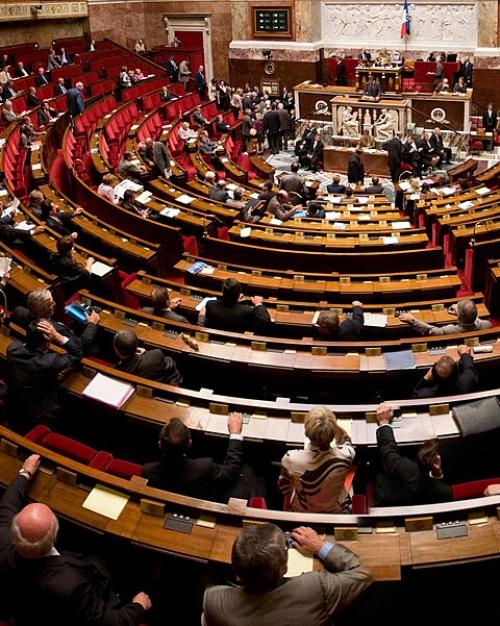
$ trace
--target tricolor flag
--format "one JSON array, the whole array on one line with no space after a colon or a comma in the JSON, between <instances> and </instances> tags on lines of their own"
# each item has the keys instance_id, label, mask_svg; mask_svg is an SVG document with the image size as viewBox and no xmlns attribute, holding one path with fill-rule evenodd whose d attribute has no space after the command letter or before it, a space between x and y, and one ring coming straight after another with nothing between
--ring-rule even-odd
<instances>
[{"instance_id":1,"label":"tricolor flag","mask_svg":"<svg viewBox=\"0 0 500 626\"><path fill-rule=\"evenodd\" d=\"M410 35L410 23L411 19L409 13L408 0L404 0L402 20L401 31L400 35L402 39Z\"/></svg>"}]
</instances>

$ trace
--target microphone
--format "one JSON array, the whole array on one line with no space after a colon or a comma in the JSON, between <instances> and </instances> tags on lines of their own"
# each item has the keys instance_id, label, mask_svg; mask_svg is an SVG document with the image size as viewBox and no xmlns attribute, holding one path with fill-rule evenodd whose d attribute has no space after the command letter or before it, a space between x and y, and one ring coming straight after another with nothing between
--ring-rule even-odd
<instances>
[{"instance_id":1,"label":"microphone","mask_svg":"<svg viewBox=\"0 0 500 626\"><path fill-rule=\"evenodd\" d=\"M472 236L469 243L469 246L472 247L475 245L475 241L476 227L477 227L483 222L478 222L474 224L473 229Z\"/></svg>"}]
</instances>

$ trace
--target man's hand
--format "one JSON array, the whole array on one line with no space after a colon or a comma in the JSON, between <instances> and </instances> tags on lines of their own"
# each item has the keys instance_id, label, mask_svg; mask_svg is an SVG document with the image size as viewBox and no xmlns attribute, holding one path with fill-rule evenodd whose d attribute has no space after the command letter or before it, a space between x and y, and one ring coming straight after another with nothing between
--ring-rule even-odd
<instances>
[{"instance_id":1,"label":"man's hand","mask_svg":"<svg viewBox=\"0 0 500 626\"><path fill-rule=\"evenodd\" d=\"M77 207L74 212L74 215L77 216L83 214L84 210L82 207Z\"/></svg>"},{"instance_id":2,"label":"man's hand","mask_svg":"<svg viewBox=\"0 0 500 626\"><path fill-rule=\"evenodd\" d=\"M72 232L71 235L70 235L73 240L76 240L78 238L78 234L75 230L75 232Z\"/></svg>"},{"instance_id":3,"label":"man's hand","mask_svg":"<svg viewBox=\"0 0 500 626\"><path fill-rule=\"evenodd\" d=\"M357 300L356 300L352 302L352 306L355 307L363 307L363 306L362 302L361 302Z\"/></svg>"},{"instance_id":4,"label":"man's hand","mask_svg":"<svg viewBox=\"0 0 500 626\"><path fill-rule=\"evenodd\" d=\"M488 486L485 490L483 495L486 496L491 496L500 495L500 484L491 484L493 485L488 485Z\"/></svg>"},{"instance_id":5,"label":"man's hand","mask_svg":"<svg viewBox=\"0 0 500 626\"><path fill-rule=\"evenodd\" d=\"M45 231L45 227L41 225L40 225L38 226L37 226L31 230L31 234L32 236L43 232Z\"/></svg>"},{"instance_id":6,"label":"man's hand","mask_svg":"<svg viewBox=\"0 0 500 626\"><path fill-rule=\"evenodd\" d=\"M463 344L459 346L458 345L457 351L459 356L461 356L465 354L471 355L472 353L472 349L471 347L464 344Z\"/></svg>"},{"instance_id":7,"label":"man's hand","mask_svg":"<svg viewBox=\"0 0 500 626\"><path fill-rule=\"evenodd\" d=\"M142 592L139 592L132 600L133 603L137 603L140 604L145 611L149 611L151 609L152 605L151 601L149 597L146 593Z\"/></svg>"},{"instance_id":8,"label":"man's hand","mask_svg":"<svg viewBox=\"0 0 500 626\"><path fill-rule=\"evenodd\" d=\"M401 313L399 317L399 320L405 323L412 324L416 319L414 315L410 313Z\"/></svg>"},{"instance_id":9,"label":"man's hand","mask_svg":"<svg viewBox=\"0 0 500 626\"><path fill-rule=\"evenodd\" d=\"M455 305L451 305L448 309L448 313L451 315L457 316L457 304L453 304Z\"/></svg>"},{"instance_id":10,"label":"man's hand","mask_svg":"<svg viewBox=\"0 0 500 626\"><path fill-rule=\"evenodd\" d=\"M40 464L40 455L37 454L33 454L26 458L23 464L22 469L27 471L33 476L39 468Z\"/></svg>"},{"instance_id":11,"label":"man's hand","mask_svg":"<svg viewBox=\"0 0 500 626\"><path fill-rule=\"evenodd\" d=\"M96 311L92 311L90 314L86 313L87 322L90 323L97 325L100 321L100 316Z\"/></svg>"},{"instance_id":12,"label":"man's hand","mask_svg":"<svg viewBox=\"0 0 500 626\"><path fill-rule=\"evenodd\" d=\"M306 556L313 556L321 549L325 542L312 528L302 526L295 529L290 533L293 540L293 547Z\"/></svg>"},{"instance_id":13,"label":"man's hand","mask_svg":"<svg viewBox=\"0 0 500 626\"><path fill-rule=\"evenodd\" d=\"M425 380L428 381L432 381L433 379L433 371L432 366L426 373L424 377Z\"/></svg>"},{"instance_id":14,"label":"man's hand","mask_svg":"<svg viewBox=\"0 0 500 626\"><path fill-rule=\"evenodd\" d=\"M241 434L243 425L243 421L242 416L240 413L233 412L228 415L227 426L228 424L228 430L229 434Z\"/></svg>"},{"instance_id":15,"label":"man's hand","mask_svg":"<svg viewBox=\"0 0 500 626\"><path fill-rule=\"evenodd\" d=\"M170 309L175 310L173 309L177 309L180 305L182 301L183 300L179 297L180 298L174 298L171 300L170 301Z\"/></svg>"},{"instance_id":16,"label":"man's hand","mask_svg":"<svg viewBox=\"0 0 500 626\"><path fill-rule=\"evenodd\" d=\"M256 306L262 304L264 299L260 296L253 296L251 299L252 302L254 306Z\"/></svg>"},{"instance_id":17,"label":"man's hand","mask_svg":"<svg viewBox=\"0 0 500 626\"><path fill-rule=\"evenodd\" d=\"M376 416L377 422L380 426L385 424L389 424L392 420L394 413L394 409L387 404L381 403L377 409Z\"/></svg>"},{"instance_id":18,"label":"man's hand","mask_svg":"<svg viewBox=\"0 0 500 626\"><path fill-rule=\"evenodd\" d=\"M47 340L57 342L55 343L61 344L64 340L64 336L57 332L53 325L49 321L45 320L41 320L37 325L37 329L42 332Z\"/></svg>"},{"instance_id":19,"label":"man's hand","mask_svg":"<svg viewBox=\"0 0 500 626\"><path fill-rule=\"evenodd\" d=\"M141 355L145 353L145 348L141 347L138 347L135 352L136 354Z\"/></svg>"}]
</instances>

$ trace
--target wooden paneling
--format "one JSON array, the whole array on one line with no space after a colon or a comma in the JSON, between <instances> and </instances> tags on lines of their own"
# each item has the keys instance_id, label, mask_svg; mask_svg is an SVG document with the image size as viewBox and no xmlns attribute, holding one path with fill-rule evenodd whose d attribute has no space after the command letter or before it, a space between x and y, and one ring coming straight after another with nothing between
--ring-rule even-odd
<instances>
[{"instance_id":1,"label":"wooden paneling","mask_svg":"<svg viewBox=\"0 0 500 626\"><path fill-rule=\"evenodd\" d=\"M303 63L280 61L273 61L276 69L275 73L269 76L264 73L265 60L263 57L262 61L237 59L229 59L230 83L233 85L243 85L248 82L252 84L260 84L261 80L280 81L280 88L286 85L290 90L295 85L306 80L311 80L316 81L320 79L321 69L321 64L319 61L314 63Z\"/></svg>"}]
</instances>

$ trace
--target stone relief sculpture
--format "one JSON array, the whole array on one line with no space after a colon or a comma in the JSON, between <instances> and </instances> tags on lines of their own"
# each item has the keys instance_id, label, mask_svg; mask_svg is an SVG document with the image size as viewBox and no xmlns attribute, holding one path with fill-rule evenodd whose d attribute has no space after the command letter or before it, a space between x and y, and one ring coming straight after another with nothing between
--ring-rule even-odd
<instances>
[{"instance_id":1,"label":"stone relief sculpture","mask_svg":"<svg viewBox=\"0 0 500 626\"><path fill-rule=\"evenodd\" d=\"M359 123L357 117L357 111L353 112L352 107L346 107L342 114L342 121L341 126L342 134L345 136L355 137L359 135Z\"/></svg>"},{"instance_id":2,"label":"stone relief sculpture","mask_svg":"<svg viewBox=\"0 0 500 626\"><path fill-rule=\"evenodd\" d=\"M394 130L395 133L398 129L398 115L397 111L389 109L382 109L380 116L376 121L373 128L375 136L378 141L386 141L392 138Z\"/></svg>"}]
</instances>

